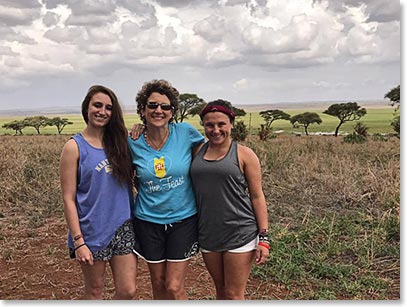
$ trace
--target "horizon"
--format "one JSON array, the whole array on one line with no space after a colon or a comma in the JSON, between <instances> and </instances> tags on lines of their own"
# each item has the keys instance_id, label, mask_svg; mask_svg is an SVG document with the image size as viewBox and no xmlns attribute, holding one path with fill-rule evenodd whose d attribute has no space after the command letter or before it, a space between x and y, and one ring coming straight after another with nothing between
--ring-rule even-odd
<instances>
[{"instance_id":1,"label":"horizon","mask_svg":"<svg viewBox=\"0 0 407 307\"><path fill-rule=\"evenodd\" d=\"M255 111L259 111L272 108L285 109L289 110L298 109L319 109L324 108L332 104L336 103L357 102L362 107L379 108L377 107L390 108L395 108L390 105L390 100L382 98L384 99L354 100L347 101L343 100L310 101L292 102L277 102L261 104L233 104L234 107L243 108L244 110ZM66 114L81 114L80 104L77 106L70 106L65 108L49 106L43 107L39 106L21 109L22 108L13 108L0 110L0 117L18 116L38 114L40 113L49 115ZM121 104L124 113L129 114L136 113L136 103L129 105ZM287 107L283 108L285 104Z\"/></svg>"}]
</instances>

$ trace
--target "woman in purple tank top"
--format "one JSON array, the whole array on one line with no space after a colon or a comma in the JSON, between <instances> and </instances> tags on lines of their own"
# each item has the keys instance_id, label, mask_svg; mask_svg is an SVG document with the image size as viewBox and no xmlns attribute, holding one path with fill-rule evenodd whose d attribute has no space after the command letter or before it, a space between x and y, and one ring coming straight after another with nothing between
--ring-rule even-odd
<instances>
[{"instance_id":1,"label":"woman in purple tank top","mask_svg":"<svg viewBox=\"0 0 407 307\"><path fill-rule=\"evenodd\" d=\"M82 114L87 126L82 132L69 139L63 149L60 162L60 175L65 217L69 228L68 243L71 258L75 259L80 265L83 272L85 288L84 299L103 299L103 291L106 266L108 262L111 268L115 286L114 299L135 299L137 259L133 252L135 241L134 229L131 220L130 205L132 201L132 187L133 170L131 162L131 156L127 143L127 130L124 123L122 111L117 98L113 91L103 86L95 85L90 88L82 104Z\"/></svg>"}]
</instances>

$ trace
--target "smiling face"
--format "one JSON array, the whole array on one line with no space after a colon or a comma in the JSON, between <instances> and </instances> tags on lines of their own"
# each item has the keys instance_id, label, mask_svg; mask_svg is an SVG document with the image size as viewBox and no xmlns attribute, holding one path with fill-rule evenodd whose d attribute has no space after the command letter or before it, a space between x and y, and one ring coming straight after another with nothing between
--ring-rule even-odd
<instances>
[{"instance_id":1,"label":"smiling face","mask_svg":"<svg viewBox=\"0 0 407 307\"><path fill-rule=\"evenodd\" d=\"M146 120L147 125L150 126L162 127L168 125L173 113L172 109L167 110L167 108L161 107L161 105L166 106L171 106L171 103L168 97L165 95L160 94L154 91L147 99L147 104L144 109L143 114ZM157 108L151 108L155 106Z\"/></svg>"},{"instance_id":2,"label":"smiling face","mask_svg":"<svg viewBox=\"0 0 407 307\"><path fill-rule=\"evenodd\" d=\"M202 121L206 136L212 145L220 145L225 142L229 142L232 126L233 126L230 120L229 116L221 112L210 112L205 114Z\"/></svg>"},{"instance_id":3,"label":"smiling face","mask_svg":"<svg viewBox=\"0 0 407 307\"><path fill-rule=\"evenodd\" d=\"M112 102L109 96L103 93L99 92L92 96L89 103L87 115L88 119L88 124L97 127L103 127L108 124L112 114L112 110L113 106Z\"/></svg>"}]
</instances>

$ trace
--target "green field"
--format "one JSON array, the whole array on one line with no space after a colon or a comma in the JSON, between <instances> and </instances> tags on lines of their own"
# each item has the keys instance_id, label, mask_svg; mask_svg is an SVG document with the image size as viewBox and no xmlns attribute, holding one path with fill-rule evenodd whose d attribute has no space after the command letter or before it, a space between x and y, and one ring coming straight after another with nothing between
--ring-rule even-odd
<instances>
[{"instance_id":1,"label":"green field","mask_svg":"<svg viewBox=\"0 0 407 307\"><path fill-rule=\"evenodd\" d=\"M390 124L394 116L392 108L367 108L367 113L360 121L369 128L369 133L392 133L393 130ZM311 111L318 113L323 121L321 125L314 124L309 127L309 132L333 132L340 121L335 117L326 115L322 113L324 109ZM83 130L85 124L80 114L66 114L58 115L45 115L51 118L57 116L67 118L75 124L65 126L62 134L73 134ZM263 118L259 115L259 111L247 112L246 116L242 118L237 118L238 121L243 120L252 133L256 133L261 124L265 123ZM284 130L284 133L304 132L304 128L293 128L289 121L279 120L272 123L273 131ZM0 134L14 134L14 130L7 130L1 127L3 124L14 120L22 120L25 116L10 117L0 117ZM140 122L138 115L134 113L129 114L125 114L125 121L128 128L132 127L132 123ZM202 132L203 130L199 122L199 117L195 116L185 121L190 123ZM355 122L347 122L341 126L340 132L352 132ZM56 134L57 130L55 126L51 127L46 127L41 129L41 134ZM27 135L32 134L37 134L34 128L28 127L23 129L23 133ZM287 114L294 115L308 111L310 110L286 110Z\"/></svg>"}]
</instances>

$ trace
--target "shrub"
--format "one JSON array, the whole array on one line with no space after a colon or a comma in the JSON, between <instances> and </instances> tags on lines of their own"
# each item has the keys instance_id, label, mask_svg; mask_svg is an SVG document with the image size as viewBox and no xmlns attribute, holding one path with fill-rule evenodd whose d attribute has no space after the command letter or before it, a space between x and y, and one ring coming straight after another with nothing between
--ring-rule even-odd
<instances>
[{"instance_id":1,"label":"shrub","mask_svg":"<svg viewBox=\"0 0 407 307\"><path fill-rule=\"evenodd\" d=\"M233 129L232 127L231 136L232 138L237 141L244 141L246 138L248 134L248 130L246 125L245 125L243 121L239 121L235 122Z\"/></svg>"}]
</instances>

